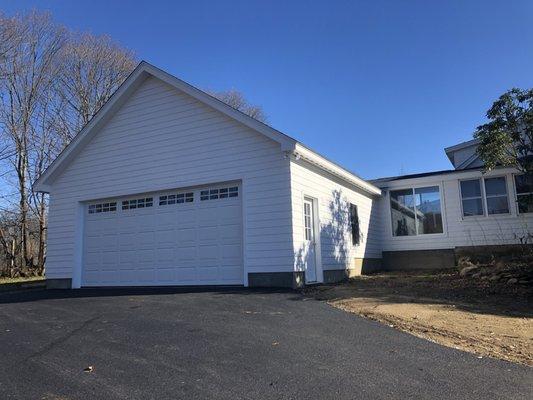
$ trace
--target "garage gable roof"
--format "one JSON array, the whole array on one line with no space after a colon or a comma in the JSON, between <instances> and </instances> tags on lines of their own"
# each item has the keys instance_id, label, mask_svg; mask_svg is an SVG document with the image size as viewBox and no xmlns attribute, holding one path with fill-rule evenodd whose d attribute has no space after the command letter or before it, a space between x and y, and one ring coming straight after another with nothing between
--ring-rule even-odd
<instances>
[{"instance_id":1,"label":"garage gable roof","mask_svg":"<svg viewBox=\"0 0 533 400\"><path fill-rule=\"evenodd\" d=\"M41 192L49 192L51 184L54 180L102 127L126 101L129 97L148 77L152 76L189 95L199 101L273 140L281 145L281 150L292 153L299 149L298 153L302 153L303 148L307 153L312 153L317 165L373 195L378 195L382 192L378 188L347 170L321 156L299 143L293 138L249 116L189 84L154 66L142 60L130 75L97 113L73 139L70 143L59 155L44 172L35 183L34 190Z\"/></svg>"}]
</instances>

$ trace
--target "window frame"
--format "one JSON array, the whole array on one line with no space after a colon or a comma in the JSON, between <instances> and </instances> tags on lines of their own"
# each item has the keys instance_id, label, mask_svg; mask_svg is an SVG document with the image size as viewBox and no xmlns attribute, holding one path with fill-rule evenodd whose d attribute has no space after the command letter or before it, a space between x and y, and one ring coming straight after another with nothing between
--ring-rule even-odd
<instances>
[{"instance_id":1,"label":"window frame","mask_svg":"<svg viewBox=\"0 0 533 400\"><path fill-rule=\"evenodd\" d=\"M482 182L482 177L471 177L473 178L458 179L459 196L459 200L461 205L461 214L463 219L467 218L467 219L479 217L483 217L487 215L487 208L485 202L485 195L484 182ZM476 180L479 182L480 192L480 197L471 197L464 198L462 194L462 187L461 182L472 181ZM464 212L463 200L471 200L479 198L481 199L482 210L482 214L474 215L465 215Z\"/></svg>"},{"instance_id":2,"label":"window frame","mask_svg":"<svg viewBox=\"0 0 533 400\"><path fill-rule=\"evenodd\" d=\"M488 176L474 177L470 178L458 179L459 199L461 206L461 216L463 220L466 219L485 218L489 217L508 216L512 215L510 200L509 189L508 183L507 174L497 174L499 175ZM505 182L506 195L507 199L507 205L508 211L505 213L499 213L489 214L488 207L486 189L485 183L485 179L493 179L496 178L503 178ZM461 182L466 181L471 181L474 180L478 180L480 183L481 199L482 201L483 213L479 215L464 216L463 200L462 193ZM489 196L492 197L503 197L503 195L499 195L497 196ZM468 199L474 199L478 197L473 197ZM516 208L518 214L518 204ZM516 194L516 187L515 192ZM514 178L513 181L514 184Z\"/></svg>"},{"instance_id":3,"label":"window frame","mask_svg":"<svg viewBox=\"0 0 533 400\"><path fill-rule=\"evenodd\" d=\"M483 177L483 184L484 200L486 212L486 216L505 215L511 215L511 209L509 199L509 195L508 184L506 175L499 175L496 176ZM496 179L500 178L504 178L505 196L507 200L507 213L489 213L488 201L488 197L486 191L486 182L485 184L486 179ZM491 195L490 198L504 197L502 195Z\"/></svg>"},{"instance_id":4,"label":"window frame","mask_svg":"<svg viewBox=\"0 0 533 400\"><path fill-rule=\"evenodd\" d=\"M447 228L445 206L445 202L442 183L440 180L439 182L414 184L406 186L403 185L398 187L389 187L387 191L388 207L389 210L388 214L389 222L389 235L394 240L406 240L415 239L420 240L420 238L437 237L442 237L447 235ZM418 227L415 222L415 227L417 234L415 235L395 236L393 232L391 201L391 192L396 191L411 189L414 195L415 189L425 188L429 187L439 187L439 194L441 209L442 225L443 231L440 233L436 233L418 234Z\"/></svg>"},{"instance_id":5,"label":"window frame","mask_svg":"<svg viewBox=\"0 0 533 400\"><path fill-rule=\"evenodd\" d=\"M518 200L518 196L521 195L533 195L533 192L524 193L518 194L516 180L516 178L514 177L524 175L523 173L513 173L515 174L511 174L514 192L515 199L514 199L516 211L516 216L523 215L533 215L533 211L531 212L520 212Z\"/></svg>"}]
</instances>

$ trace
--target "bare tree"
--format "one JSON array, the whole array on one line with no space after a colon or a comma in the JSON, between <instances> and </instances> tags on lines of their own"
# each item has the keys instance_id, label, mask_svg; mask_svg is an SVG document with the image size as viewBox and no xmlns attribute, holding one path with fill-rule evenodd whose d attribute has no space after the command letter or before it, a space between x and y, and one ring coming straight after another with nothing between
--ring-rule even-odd
<instances>
[{"instance_id":1,"label":"bare tree","mask_svg":"<svg viewBox=\"0 0 533 400\"><path fill-rule=\"evenodd\" d=\"M96 36L89 34L71 34L69 39L59 55L58 62L63 66L63 71L58 81L57 91L62 109L57 114L56 125L67 142L80 131L106 102L136 66L137 62L132 52L121 47L107 36Z\"/></svg>"},{"instance_id":2,"label":"bare tree","mask_svg":"<svg viewBox=\"0 0 533 400\"><path fill-rule=\"evenodd\" d=\"M123 49L107 37L71 33L61 26L54 23L50 15L34 12L9 18L0 15L0 137L0 178L9 192L3 190L0 194L0 248L10 276L43 272L46 256L45 242L47 218L47 195L32 192L33 182L38 178L69 141L97 112L134 68L136 63L132 53Z\"/></svg>"},{"instance_id":3,"label":"bare tree","mask_svg":"<svg viewBox=\"0 0 533 400\"><path fill-rule=\"evenodd\" d=\"M262 122L266 122L267 118L260 106L250 104L245 98L243 94L240 92L232 89L232 90L218 92L208 91L209 94L234 108L244 113L257 120Z\"/></svg>"},{"instance_id":4,"label":"bare tree","mask_svg":"<svg viewBox=\"0 0 533 400\"><path fill-rule=\"evenodd\" d=\"M18 239L20 243L20 271L33 266L34 261L31 256L28 227L29 223L29 202L30 182L28 177L31 146L31 137L36 129L36 121L42 106L43 94L51 88L58 73L55 59L65 40L65 30L53 23L49 15L33 12L10 20L7 29L11 30L7 35L16 40L9 45L0 67L0 121L3 139L9 147L9 161L14 172L18 198ZM10 253L15 246L8 246L3 250Z\"/></svg>"}]
</instances>

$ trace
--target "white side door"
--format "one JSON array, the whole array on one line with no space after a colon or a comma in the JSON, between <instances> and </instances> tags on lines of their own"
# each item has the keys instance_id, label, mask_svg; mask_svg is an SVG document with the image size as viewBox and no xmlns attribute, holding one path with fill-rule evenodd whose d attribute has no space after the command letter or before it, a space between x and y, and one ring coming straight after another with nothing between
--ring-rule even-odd
<instances>
[{"instance_id":1,"label":"white side door","mask_svg":"<svg viewBox=\"0 0 533 400\"><path fill-rule=\"evenodd\" d=\"M303 205L304 229L304 249L305 271L305 277L306 283L310 283L317 282L316 253L316 243L315 220L315 215L313 203L313 200L305 197Z\"/></svg>"}]
</instances>

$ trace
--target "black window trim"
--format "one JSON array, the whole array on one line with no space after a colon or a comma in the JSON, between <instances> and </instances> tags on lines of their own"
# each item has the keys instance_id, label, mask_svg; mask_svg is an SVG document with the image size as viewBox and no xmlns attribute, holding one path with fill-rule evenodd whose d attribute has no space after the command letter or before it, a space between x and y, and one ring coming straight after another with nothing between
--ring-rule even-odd
<instances>
[{"instance_id":1,"label":"black window trim","mask_svg":"<svg viewBox=\"0 0 533 400\"><path fill-rule=\"evenodd\" d=\"M445 201L443 195L443 190L441 181L436 183L427 183L415 184L408 186L391 187L387 191L388 206L389 214L388 212L389 224L390 229L389 233L394 240L403 240L417 238L437 237L442 236L446 236L447 234L446 212L444 207ZM391 196L391 192L411 189L414 193L415 189L427 188L430 187L438 187L439 191L439 196L441 208L442 228L442 233L432 233L418 234L418 232L414 235L399 236L395 236L393 230L392 219Z\"/></svg>"}]
</instances>

